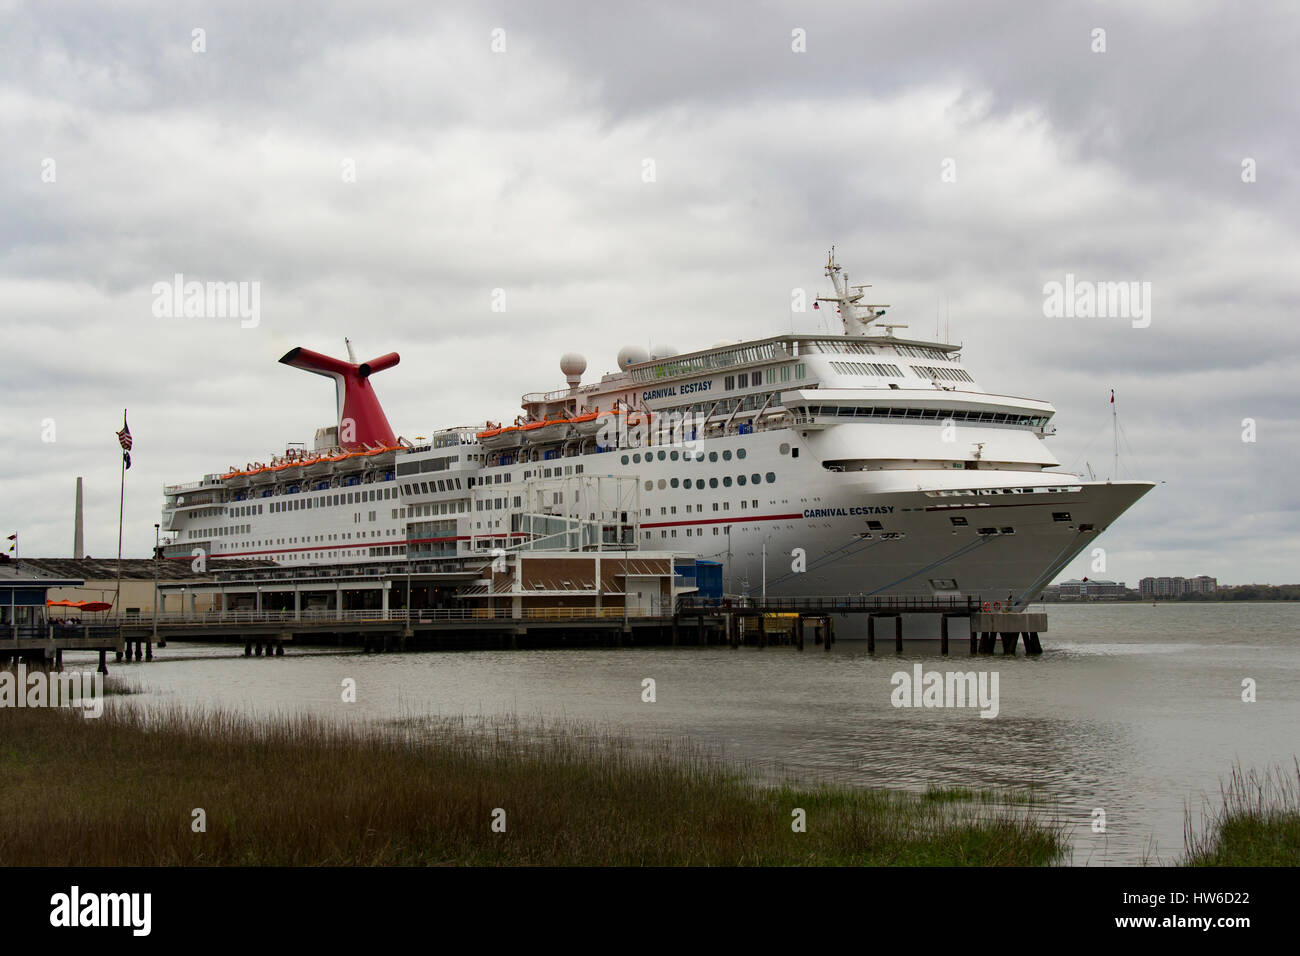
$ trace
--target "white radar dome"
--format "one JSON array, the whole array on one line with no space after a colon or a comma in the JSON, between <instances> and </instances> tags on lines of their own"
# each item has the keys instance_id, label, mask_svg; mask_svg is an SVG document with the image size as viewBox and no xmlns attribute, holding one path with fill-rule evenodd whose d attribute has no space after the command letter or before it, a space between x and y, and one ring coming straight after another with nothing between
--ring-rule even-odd
<instances>
[{"instance_id":1,"label":"white radar dome","mask_svg":"<svg viewBox=\"0 0 1300 956\"><path fill-rule=\"evenodd\" d=\"M587 362L584 356L575 352L567 352L560 359L560 368L567 380L579 380L587 368Z\"/></svg>"},{"instance_id":2,"label":"white radar dome","mask_svg":"<svg viewBox=\"0 0 1300 956\"><path fill-rule=\"evenodd\" d=\"M657 345L652 348L651 353L651 357L655 360L673 357L679 354L679 350L672 346L668 345Z\"/></svg>"},{"instance_id":3,"label":"white radar dome","mask_svg":"<svg viewBox=\"0 0 1300 956\"><path fill-rule=\"evenodd\" d=\"M617 359L620 369L625 369L632 365L646 362L650 360L650 356L646 350L641 346L629 345L621 349L618 354Z\"/></svg>"}]
</instances>

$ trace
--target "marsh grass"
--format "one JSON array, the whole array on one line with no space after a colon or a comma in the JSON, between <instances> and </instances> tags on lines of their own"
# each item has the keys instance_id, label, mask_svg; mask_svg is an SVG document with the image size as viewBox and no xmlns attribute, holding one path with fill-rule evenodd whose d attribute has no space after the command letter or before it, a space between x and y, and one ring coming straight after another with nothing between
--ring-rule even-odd
<instances>
[{"instance_id":1,"label":"marsh grass","mask_svg":"<svg viewBox=\"0 0 1300 956\"><path fill-rule=\"evenodd\" d=\"M0 797L0 865L478 865L1040 865L1060 862L1068 849L1062 830L1030 808L971 809L891 791L759 783L741 767L723 763L681 740L642 744L577 726L412 718L378 725L331 722L315 716L287 715L256 722L225 711L142 705L110 707L97 721L62 711L0 710ZM506 833L494 833L490 826L495 808L506 810ZM792 832L793 809L806 811L807 832ZM191 831L194 808L206 811L206 833Z\"/></svg>"},{"instance_id":2,"label":"marsh grass","mask_svg":"<svg viewBox=\"0 0 1300 956\"><path fill-rule=\"evenodd\" d=\"M1220 802L1216 807L1202 806L1200 827L1195 826L1190 808L1186 811L1184 826L1185 866L1300 866L1300 764L1298 760L1290 771L1274 768L1264 773L1235 766L1228 781L1221 785Z\"/></svg>"}]
</instances>

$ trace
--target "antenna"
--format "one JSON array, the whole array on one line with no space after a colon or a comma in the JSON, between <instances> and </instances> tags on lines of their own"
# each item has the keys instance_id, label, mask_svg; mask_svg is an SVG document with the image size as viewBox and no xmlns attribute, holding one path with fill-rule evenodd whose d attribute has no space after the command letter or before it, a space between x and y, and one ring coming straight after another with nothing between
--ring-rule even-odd
<instances>
[{"instance_id":1,"label":"antenna","mask_svg":"<svg viewBox=\"0 0 1300 956\"><path fill-rule=\"evenodd\" d=\"M358 364L349 338L345 337L345 345L349 362L353 364Z\"/></svg>"},{"instance_id":2,"label":"antenna","mask_svg":"<svg viewBox=\"0 0 1300 956\"><path fill-rule=\"evenodd\" d=\"M849 285L847 275L835 260L835 246L831 247L824 273L831 278L836 294L832 297L817 297L817 301L833 302L837 304L846 335L864 335L869 333L871 323L885 315L885 310L891 307L886 304L859 304L870 284Z\"/></svg>"}]
</instances>

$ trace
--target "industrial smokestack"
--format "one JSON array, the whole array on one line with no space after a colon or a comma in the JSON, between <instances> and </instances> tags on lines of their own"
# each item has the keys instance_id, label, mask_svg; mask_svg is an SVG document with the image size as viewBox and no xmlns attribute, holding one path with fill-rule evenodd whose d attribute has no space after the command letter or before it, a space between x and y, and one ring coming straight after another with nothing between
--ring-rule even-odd
<instances>
[{"instance_id":1,"label":"industrial smokestack","mask_svg":"<svg viewBox=\"0 0 1300 956\"><path fill-rule=\"evenodd\" d=\"M75 501L73 559L80 559L84 558L84 534L83 511L83 477L76 477L76 494Z\"/></svg>"}]
</instances>

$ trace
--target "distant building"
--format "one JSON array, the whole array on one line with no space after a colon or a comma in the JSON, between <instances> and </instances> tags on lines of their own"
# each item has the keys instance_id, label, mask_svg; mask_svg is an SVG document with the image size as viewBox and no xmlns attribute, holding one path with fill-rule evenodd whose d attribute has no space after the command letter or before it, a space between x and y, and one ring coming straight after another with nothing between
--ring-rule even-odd
<instances>
[{"instance_id":1,"label":"distant building","mask_svg":"<svg viewBox=\"0 0 1300 956\"><path fill-rule=\"evenodd\" d=\"M1146 577L1139 582L1139 590L1142 597L1148 599L1176 599L1188 594L1214 594L1217 590L1217 579L1206 574L1194 578L1174 577Z\"/></svg>"},{"instance_id":2,"label":"distant building","mask_svg":"<svg viewBox=\"0 0 1300 956\"><path fill-rule=\"evenodd\" d=\"M1062 582L1058 585L1059 600L1064 601L1078 601L1117 600L1128 592L1124 583L1110 580L1088 579L1075 579Z\"/></svg>"}]
</instances>

